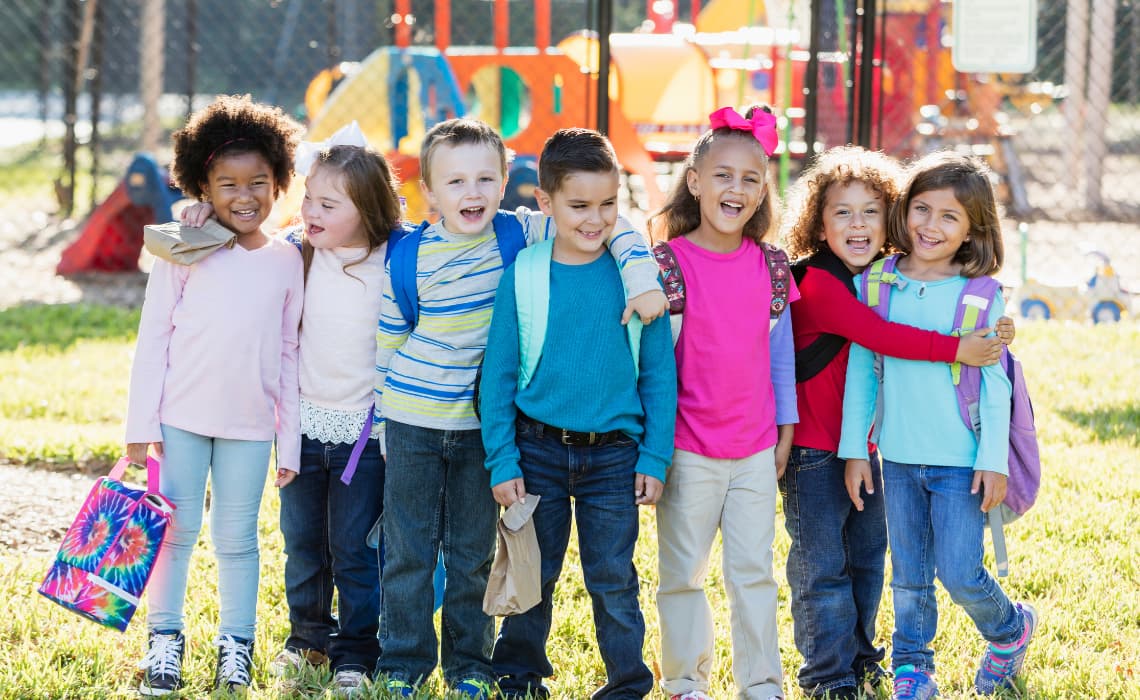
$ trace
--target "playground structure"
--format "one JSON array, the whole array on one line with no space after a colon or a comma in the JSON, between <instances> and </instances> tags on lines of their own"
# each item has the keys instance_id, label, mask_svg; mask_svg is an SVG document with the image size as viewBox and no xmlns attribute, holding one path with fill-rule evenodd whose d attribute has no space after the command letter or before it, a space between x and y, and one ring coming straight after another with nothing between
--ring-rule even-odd
<instances>
[{"instance_id":1,"label":"playground structure","mask_svg":"<svg viewBox=\"0 0 1140 700\"><path fill-rule=\"evenodd\" d=\"M535 159L547 137L561 127L595 126L600 52L598 38L582 30L551 46L550 0L534 1L534 46L509 47L508 0L494 0L494 38L492 47L451 47L449 0L435 2L434 46L411 46L411 0L394 0L395 45L378 48L359 63L340 63L317 74L305 94L310 141L321 141L355 118L371 144L386 154L399 176L408 219L432 217L419 188L419 147L426 130L441 120L458 116L476 117L496 127L518 157L508 177L506 203L529 203L537 180ZM693 3L695 23L682 25L655 13L662 3L650 3L647 12L654 31L609 35L609 135L623 168L635 176L645 197L635 204L650 211L664 204L660 165L683 159L707 124L707 115L722 105L771 104L781 121L781 154L800 156L808 150L803 140L803 92L808 54L803 22L808 0L713 0ZM946 11L939 0L892 1L873 88L878 119L877 147L897 155L912 155L935 145L940 137L952 136L988 157L1016 156L1006 138L999 152L991 146L1007 133L995 117L1002 95L954 71L942 42ZM851 55L844 44L845 0L834 4L837 45L821 52L816 150L849 141ZM115 234L107 222L126 215L124 193L118 190L93 213L81 239L97 238L105 230L111 242L133 246L136 238ZM280 201L271 224L284 225L298 216L304 183L297 181ZM946 124L963 111L976 116L963 137ZM61 263L61 270L103 269L96 267ZM953 116L923 120L924 113ZM129 249L110 257L131 258Z\"/></svg>"}]
</instances>

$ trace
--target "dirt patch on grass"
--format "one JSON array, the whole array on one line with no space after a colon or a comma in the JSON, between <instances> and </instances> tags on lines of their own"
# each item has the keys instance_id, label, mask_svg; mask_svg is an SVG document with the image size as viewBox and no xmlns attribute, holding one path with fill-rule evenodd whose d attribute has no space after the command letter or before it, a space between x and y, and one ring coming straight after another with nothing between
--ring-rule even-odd
<instances>
[{"instance_id":1,"label":"dirt patch on grass","mask_svg":"<svg viewBox=\"0 0 1140 700\"><path fill-rule=\"evenodd\" d=\"M4 495L0 502L0 556L11 553L20 555L54 553L58 548L71 522L94 482L94 477L77 471L62 472L19 466L0 464L0 480L4 485Z\"/></svg>"}]
</instances>

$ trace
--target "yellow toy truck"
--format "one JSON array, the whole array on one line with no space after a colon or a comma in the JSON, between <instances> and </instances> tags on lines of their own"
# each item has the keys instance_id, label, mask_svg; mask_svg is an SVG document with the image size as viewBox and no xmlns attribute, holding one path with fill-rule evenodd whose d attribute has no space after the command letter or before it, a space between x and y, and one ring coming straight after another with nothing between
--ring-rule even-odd
<instances>
[{"instance_id":1,"label":"yellow toy truck","mask_svg":"<svg viewBox=\"0 0 1140 700\"><path fill-rule=\"evenodd\" d=\"M1094 250L1086 254L1095 262L1095 272L1086 284L1079 286L1050 286L1031 279L1015 291L1012 307L1016 309L1022 318L1033 320L1065 319L1074 320L1090 320L1094 323L1105 323L1118 322L1131 312L1131 295L1122 286L1105 252Z\"/></svg>"}]
</instances>

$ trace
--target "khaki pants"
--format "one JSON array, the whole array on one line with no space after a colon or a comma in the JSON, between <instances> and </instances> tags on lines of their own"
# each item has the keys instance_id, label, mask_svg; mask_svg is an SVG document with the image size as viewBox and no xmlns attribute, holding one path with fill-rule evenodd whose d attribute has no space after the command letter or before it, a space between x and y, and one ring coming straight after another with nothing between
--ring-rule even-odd
<instances>
[{"instance_id":1,"label":"khaki pants","mask_svg":"<svg viewBox=\"0 0 1140 700\"><path fill-rule=\"evenodd\" d=\"M712 613L704 588L710 552L718 527L722 533L724 578L730 607L732 642L732 668L738 699L751 700L783 697L777 625L777 585L773 575L773 546L777 489L773 448L742 459L715 459L680 450L675 451L665 490L657 508L660 584L657 595L662 644L661 668L663 689L669 695L708 690L715 638Z\"/></svg>"}]
</instances>

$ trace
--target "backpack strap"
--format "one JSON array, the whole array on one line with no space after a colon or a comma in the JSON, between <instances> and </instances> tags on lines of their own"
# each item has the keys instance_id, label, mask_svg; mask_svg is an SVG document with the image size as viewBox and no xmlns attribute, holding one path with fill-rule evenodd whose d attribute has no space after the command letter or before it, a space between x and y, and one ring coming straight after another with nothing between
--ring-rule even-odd
<instances>
[{"instance_id":1,"label":"backpack strap","mask_svg":"<svg viewBox=\"0 0 1140 700\"><path fill-rule=\"evenodd\" d=\"M677 343L682 325L686 296L686 288L682 272L675 255L672 249L667 242L662 241L655 244L652 249L652 254L659 267L664 291L669 304L670 322L674 346Z\"/></svg>"},{"instance_id":2,"label":"backpack strap","mask_svg":"<svg viewBox=\"0 0 1140 700\"><path fill-rule=\"evenodd\" d=\"M770 322L769 331L774 328L781 314L786 310L790 291L791 270L786 252L776 246L761 242L761 246L767 266L771 285Z\"/></svg>"},{"instance_id":3,"label":"backpack strap","mask_svg":"<svg viewBox=\"0 0 1140 700\"><path fill-rule=\"evenodd\" d=\"M875 261L863 271L860 277L860 286L864 303L872 307L881 318L889 321L889 307L891 290L899 280L896 271L897 255L890 255ZM870 439L872 443L878 444L885 412L883 392L884 366L884 356L875 352L873 362L873 370L878 382L875 411Z\"/></svg>"},{"instance_id":4,"label":"backpack strap","mask_svg":"<svg viewBox=\"0 0 1140 700\"><path fill-rule=\"evenodd\" d=\"M837 334L821 333L807 346L795 352L795 370L797 383L803 383L813 378L824 370L849 342L847 338ZM797 285L801 284L809 268L815 268L830 274L843 283L852 296L856 296L856 289L851 271L829 248L825 247L808 257L798 260L791 265L791 273Z\"/></svg>"},{"instance_id":5,"label":"backpack strap","mask_svg":"<svg viewBox=\"0 0 1140 700\"><path fill-rule=\"evenodd\" d=\"M288 242L294 245L299 252L302 252L303 248L303 244L302 227L293 227L285 231L284 239Z\"/></svg>"},{"instance_id":6,"label":"backpack strap","mask_svg":"<svg viewBox=\"0 0 1140 700\"><path fill-rule=\"evenodd\" d=\"M498 210L493 219L493 226L503 263L503 268L509 267L515 260L520 252L527 247L527 243L522 225L514 213L506 210Z\"/></svg>"},{"instance_id":7,"label":"backpack strap","mask_svg":"<svg viewBox=\"0 0 1140 700\"><path fill-rule=\"evenodd\" d=\"M529 385L536 369L544 344L548 322L550 287L550 270L553 248L553 239L547 239L519 253L515 261L515 291L519 332L519 362L518 387L520 391Z\"/></svg>"},{"instance_id":8,"label":"backpack strap","mask_svg":"<svg viewBox=\"0 0 1140 700\"><path fill-rule=\"evenodd\" d=\"M430 226L430 222L424 221L412 231L400 237L394 245L390 244L388 253L391 281L396 302L406 323L413 329L417 326L419 310L417 276L418 250L424 231Z\"/></svg>"},{"instance_id":9,"label":"backpack strap","mask_svg":"<svg viewBox=\"0 0 1140 700\"><path fill-rule=\"evenodd\" d=\"M988 325L989 311L994 299L1001 289L1000 282L990 277L968 278L959 296L954 318L952 334L960 337ZM953 362L950 367L953 382L955 386L960 415L965 425L977 435L980 431L980 415L979 408L981 388L981 369ZM1004 348L1002 362L1006 361Z\"/></svg>"},{"instance_id":10,"label":"backpack strap","mask_svg":"<svg viewBox=\"0 0 1140 700\"><path fill-rule=\"evenodd\" d=\"M554 239L550 238L522 250L514 261L515 291L519 333L519 362L518 391L525 389L533 378L542 353L547 331L550 301L550 272ZM640 345L643 323L636 313L626 326L636 377L640 369Z\"/></svg>"}]
</instances>

